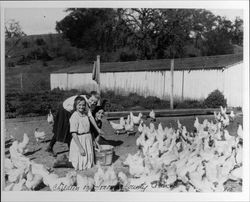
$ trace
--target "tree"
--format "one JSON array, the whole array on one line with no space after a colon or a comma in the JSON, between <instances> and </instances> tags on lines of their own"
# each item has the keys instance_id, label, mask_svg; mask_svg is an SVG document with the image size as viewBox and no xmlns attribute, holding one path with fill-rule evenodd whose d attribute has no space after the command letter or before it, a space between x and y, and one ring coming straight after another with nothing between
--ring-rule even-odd
<instances>
[{"instance_id":1,"label":"tree","mask_svg":"<svg viewBox=\"0 0 250 202\"><path fill-rule=\"evenodd\" d=\"M63 19L59 22L56 23L56 30L60 33L62 33L64 37L68 38L73 46L90 50L111 51L113 48L113 41L115 36L116 13L114 9L97 9L75 8L70 8L65 11L70 13Z\"/></svg>"},{"instance_id":2,"label":"tree","mask_svg":"<svg viewBox=\"0 0 250 202\"><path fill-rule=\"evenodd\" d=\"M26 35L22 30L20 25L18 21L16 21L13 19L12 19L5 22L5 38L6 40L11 39L12 41L12 45L5 53L6 57L8 57L8 55L10 52L10 51L14 49L20 41L23 36L27 36Z\"/></svg>"},{"instance_id":3,"label":"tree","mask_svg":"<svg viewBox=\"0 0 250 202\"><path fill-rule=\"evenodd\" d=\"M136 48L139 54L139 58L142 59L150 59L152 58L155 47L154 38L153 36L156 25L155 20L159 14L159 9L141 8L142 9L136 8L132 8L130 9L123 9L122 18L124 23L130 31L131 31L127 42L131 45Z\"/></svg>"},{"instance_id":4,"label":"tree","mask_svg":"<svg viewBox=\"0 0 250 202\"><path fill-rule=\"evenodd\" d=\"M236 44L240 46L243 46L243 20L238 17L237 17L234 22L233 26L232 35L233 35L232 38L232 43Z\"/></svg>"},{"instance_id":5,"label":"tree","mask_svg":"<svg viewBox=\"0 0 250 202\"><path fill-rule=\"evenodd\" d=\"M213 29L205 33L205 38L204 43L203 43L206 48L206 50L204 52L205 55L213 55L232 54L233 52L233 46L232 42L233 32L232 34L233 29L233 25L231 21L223 17L217 16L216 24L217 24Z\"/></svg>"}]
</instances>

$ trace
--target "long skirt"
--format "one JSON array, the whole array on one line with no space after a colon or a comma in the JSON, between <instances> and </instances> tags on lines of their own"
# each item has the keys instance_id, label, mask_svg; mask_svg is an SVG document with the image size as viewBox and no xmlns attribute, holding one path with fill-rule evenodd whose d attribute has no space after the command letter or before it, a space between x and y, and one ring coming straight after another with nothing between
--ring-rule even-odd
<instances>
[{"instance_id":1,"label":"long skirt","mask_svg":"<svg viewBox=\"0 0 250 202\"><path fill-rule=\"evenodd\" d=\"M69 161L72 162L73 167L77 170L84 170L92 167L94 163L94 157L93 144L92 137L91 133L86 133L88 134L78 135L79 140L85 151L86 155L84 156L81 155L78 148L76 143L74 139L71 140L70 146L69 157Z\"/></svg>"},{"instance_id":2,"label":"long skirt","mask_svg":"<svg viewBox=\"0 0 250 202\"><path fill-rule=\"evenodd\" d=\"M71 116L71 113L64 109L62 105L61 105L56 115L55 120L53 127L53 131L55 138L56 136L56 141L67 143L69 144L71 140L72 137L70 133L70 127L69 120Z\"/></svg>"}]
</instances>

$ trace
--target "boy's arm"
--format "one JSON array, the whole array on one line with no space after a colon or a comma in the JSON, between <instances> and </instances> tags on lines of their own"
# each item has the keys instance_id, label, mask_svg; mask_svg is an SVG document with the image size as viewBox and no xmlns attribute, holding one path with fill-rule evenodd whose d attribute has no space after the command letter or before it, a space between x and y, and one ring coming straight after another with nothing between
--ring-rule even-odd
<instances>
[{"instance_id":1,"label":"boy's arm","mask_svg":"<svg viewBox=\"0 0 250 202\"><path fill-rule=\"evenodd\" d=\"M104 134L104 132L98 127L94 118L92 115L91 111L89 109L88 114L88 116L90 121L93 125L99 134Z\"/></svg>"}]
</instances>

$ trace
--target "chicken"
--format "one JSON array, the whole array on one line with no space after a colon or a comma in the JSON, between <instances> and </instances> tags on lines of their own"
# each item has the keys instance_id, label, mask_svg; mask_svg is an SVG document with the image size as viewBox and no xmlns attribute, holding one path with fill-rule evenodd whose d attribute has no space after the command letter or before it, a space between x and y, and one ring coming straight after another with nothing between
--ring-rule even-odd
<instances>
[{"instance_id":1,"label":"chicken","mask_svg":"<svg viewBox=\"0 0 250 202\"><path fill-rule=\"evenodd\" d=\"M64 188L62 187L67 186L67 187L74 186L76 183L76 179L77 175L75 171L71 171L73 172L68 172L65 177L58 178L58 176L53 174L48 174L48 175L43 177L43 183L49 186L51 191L65 191L63 190ZM60 186L61 185L63 186Z\"/></svg>"},{"instance_id":2,"label":"chicken","mask_svg":"<svg viewBox=\"0 0 250 202\"><path fill-rule=\"evenodd\" d=\"M111 121L108 122L110 123L112 128L117 131L118 130L123 130L124 129L124 125L123 125L120 123L115 123Z\"/></svg>"},{"instance_id":3,"label":"chicken","mask_svg":"<svg viewBox=\"0 0 250 202\"><path fill-rule=\"evenodd\" d=\"M224 108L221 106L220 105L221 112L223 115L226 114L226 109L227 111L226 107Z\"/></svg>"},{"instance_id":4,"label":"chicken","mask_svg":"<svg viewBox=\"0 0 250 202\"><path fill-rule=\"evenodd\" d=\"M49 124L53 124L54 123L54 119L52 114L50 109L48 116L47 117L47 121Z\"/></svg>"},{"instance_id":5,"label":"chicken","mask_svg":"<svg viewBox=\"0 0 250 202\"><path fill-rule=\"evenodd\" d=\"M90 177L79 175L81 174L77 174L76 179L77 183L77 187L79 187L79 191L91 191L94 187L94 179Z\"/></svg>"},{"instance_id":6,"label":"chicken","mask_svg":"<svg viewBox=\"0 0 250 202\"><path fill-rule=\"evenodd\" d=\"M138 137L136 141L136 145L140 148L142 145L142 148L145 144L146 139L146 135L145 132L142 132L140 136Z\"/></svg>"},{"instance_id":7,"label":"chicken","mask_svg":"<svg viewBox=\"0 0 250 202\"><path fill-rule=\"evenodd\" d=\"M134 124L131 120L130 122L125 124L125 131L130 132L134 131Z\"/></svg>"},{"instance_id":8,"label":"chicken","mask_svg":"<svg viewBox=\"0 0 250 202\"><path fill-rule=\"evenodd\" d=\"M154 110L151 110L149 114L149 117L153 120L151 121L155 121L156 120L155 115L155 114Z\"/></svg>"},{"instance_id":9,"label":"chicken","mask_svg":"<svg viewBox=\"0 0 250 202\"><path fill-rule=\"evenodd\" d=\"M13 186L12 192L13 191L22 191L27 190L27 187L25 185L26 180L24 178L20 178L19 182Z\"/></svg>"},{"instance_id":10,"label":"chicken","mask_svg":"<svg viewBox=\"0 0 250 202\"><path fill-rule=\"evenodd\" d=\"M98 162L97 167L98 165L98 169L94 176L95 187L96 186L98 187L102 185L104 181L104 177L105 173L100 164Z\"/></svg>"},{"instance_id":11,"label":"chicken","mask_svg":"<svg viewBox=\"0 0 250 202\"><path fill-rule=\"evenodd\" d=\"M121 124L124 128L125 124L125 121L123 117L121 117L120 120L120 126Z\"/></svg>"},{"instance_id":12,"label":"chicken","mask_svg":"<svg viewBox=\"0 0 250 202\"><path fill-rule=\"evenodd\" d=\"M11 183L5 187L4 190L7 191L12 191L14 186L15 186L15 183Z\"/></svg>"},{"instance_id":13,"label":"chicken","mask_svg":"<svg viewBox=\"0 0 250 202\"><path fill-rule=\"evenodd\" d=\"M27 179L25 184L27 188L31 190L35 190L43 181L43 179L42 175L38 174L33 174L32 171L32 166L30 163L29 170L26 177Z\"/></svg>"},{"instance_id":14,"label":"chicken","mask_svg":"<svg viewBox=\"0 0 250 202\"><path fill-rule=\"evenodd\" d=\"M150 133L154 133L155 129L155 125L151 122L149 126L149 131Z\"/></svg>"},{"instance_id":15,"label":"chicken","mask_svg":"<svg viewBox=\"0 0 250 202\"><path fill-rule=\"evenodd\" d=\"M14 165L11 160L12 159L6 158L4 160L4 171L7 173L13 169L14 169Z\"/></svg>"},{"instance_id":16,"label":"chicken","mask_svg":"<svg viewBox=\"0 0 250 202\"><path fill-rule=\"evenodd\" d=\"M46 168L44 165L33 162L31 162L31 172L36 175L37 174L44 176L48 175L49 173L50 175L51 170L50 168Z\"/></svg>"},{"instance_id":17,"label":"chicken","mask_svg":"<svg viewBox=\"0 0 250 202\"><path fill-rule=\"evenodd\" d=\"M172 189L171 192L187 192L187 190L186 186L182 185L179 185L179 186Z\"/></svg>"},{"instance_id":18,"label":"chicken","mask_svg":"<svg viewBox=\"0 0 250 202\"><path fill-rule=\"evenodd\" d=\"M29 142L29 138L27 134L25 132L23 136L23 141L18 144L17 149L19 153L23 154L28 152L28 150L27 146Z\"/></svg>"},{"instance_id":19,"label":"chicken","mask_svg":"<svg viewBox=\"0 0 250 202\"><path fill-rule=\"evenodd\" d=\"M241 166L239 167L238 167L232 170L229 175L228 178L235 181L240 180L241 180L243 176L242 173L243 175L242 166Z\"/></svg>"},{"instance_id":20,"label":"chicken","mask_svg":"<svg viewBox=\"0 0 250 202\"><path fill-rule=\"evenodd\" d=\"M194 126L198 132L203 130L203 124L201 124L200 125L199 120L197 116L194 123Z\"/></svg>"},{"instance_id":21,"label":"chicken","mask_svg":"<svg viewBox=\"0 0 250 202\"><path fill-rule=\"evenodd\" d=\"M237 147L239 148L236 148L235 156L235 160L238 165L242 164L242 162L243 158L242 160L243 151L242 147Z\"/></svg>"},{"instance_id":22,"label":"chicken","mask_svg":"<svg viewBox=\"0 0 250 202\"><path fill-rule=\"evenodd\" d=\"M8 177L8 181L12 183L16 183L19 179L24 177L25 175L25 169L23 168L16 168L11 170L7 173Z\"/></svg>"},{"instance_id":23,"label":"chicken","mask_svg":"<svg viewBox=\"0 0 250 202\"><path fill-rule=\"evenodd\" d=\"M131 155L130 153L124 162L124 165L128 165L129 167L129 171L131 175L135 177L139 177L144 174L144 173L148 171L147 170L144 166L144 161L142 157L141 157L139 153L134 154L136 155Z\"/></svg>"},{"instance_id":24,"label":"chicken","mask_svg":"<svg viewBox=\"0 0 250 202\"><path fill-rule=\"evenodd\" d=\"M44 174L42 175L43 179L43 183L47 186L49 186L51 190L53 190L53 186L59 178L59 176L57 174L51 173L52 174L48 173L46 174Z\"/></svg>"},{"instance_id":25,"label":"chicken","mask_svg":"<svg viewBox=\"0 0 250 202\"><path fill-rule=\"evenodd\" d=\"M138 116L134 116L132 112L130 112L130 118L132 122L136 125L138 125L140 122L143 115L142 116L142 112L141 114L140 112Z\"/></svg>"},{"instance_id":26,"label":"chicken","mask_svg":"<svg viewBox=\"0 0 250 202\"><path fill-rule=\"evenodd\" d=\"M241 138L243 138L243 130L242 125L239 125L237 131L237 135Z\"/></svg>"},{"instance_id":27,"label":"chicken","mask_svg":"<svg viewBox=\"0 0 250 202\"><path fill-rule=\"evenodd\" d=\"M38 128L36 128L34 133L34 137L35 137L37 143L39 143L40 140L45 140L46 136L45 132L43 130L42 132L38 131Z\"/></svg>"},{"instance_id":28,"label":"chicken","mask_svg":"<svg viewBox=\"0 0 250 202\"><path fill-rule=\"evenodd\" d=\"M113 186L117 185L118 181L117 176L114 170L113 165L111 165L111 167L110 165L105 173L104 178L104 184L106 185Z\"/></svg>"},{"instance_id":29,"label":"chicken","mask_svg":"<svg viewBox=\"0 0 250 202\"><path fill-rule=\"evenodd\" d=\"M235 117L234 111L231 111L229 116L231 121L232 121L236 118Z\"/></svg>"},{"instance_id":30,"label":"chicken","mask_svg":"<svg viewBox=\"0 0 250 202\"><path fill-rule=\"evenodd\" d=\"M214 111L214 116L216 120L220 120L221 118L221 113L219 111L218 114L215 112Z\"/></svg>"},{"instance_id":31,"label":"chicken","mask_svg":"<svg viewBox=\"0 0 250 202\"><path fill-rule=\"evenodd\" d=\"M138 130L141 134L142 133L144 128L142 124L143 124L143 121L141 119L139 126L138 125Z\"/></svg>"},{"instance_id":32,"label":"chicken","mask_svg":"<svg viewBox=\"0 0 250 202\"><path fill-rule=\"evenodd\" d=\"M10 152L11 162L12 160L13 165L17 168L27 168L28 164L29 166L30 160L21 153L19 152L18 145L18 141L14 141L11 146L9 150Z\"/></svg>"}]
</instances>

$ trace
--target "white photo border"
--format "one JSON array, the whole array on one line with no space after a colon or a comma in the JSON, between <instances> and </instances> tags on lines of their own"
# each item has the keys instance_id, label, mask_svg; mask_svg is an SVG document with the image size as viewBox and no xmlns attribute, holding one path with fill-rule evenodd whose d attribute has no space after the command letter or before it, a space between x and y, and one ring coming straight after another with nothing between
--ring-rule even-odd
<instances>
[{"instance_id":1,"label":"white photo border","mask_svg":"<svg viewBox=\"0 0 250 202\"><path fill-rule=\"evenodd\" d=\"M2 169L2 161L4 157L4 137L5 129L4 125L5 121L5 64L4 52L5 50L4 27L4 10L10 8L56 8L79 7L89 7L94 8L98 7L115 8L147 7L152 8L185 8L189 9L193 8L214 9L243 9L244 31L244 71L243 80L244 84L243 93L243 126L246 137L244 137L243 158L243 190L239 193L184 193L166 193L158 192L154 193L146 192L131 193L115 192L110 193L95 192L91 193L85 192L47 192L42 191L34 192L31 191L27 192L11 192L1 191L2 199L4 201L61 201L107 201L111 202L120 201L141 201L145 202L150 201L249 201L249 120L249 1L186 1L24 1L0 2L1 12L1 135L2 156L1 167ZM3 175L1 171L1 183L2 179Z\"/></svg>"}]
</instances>

